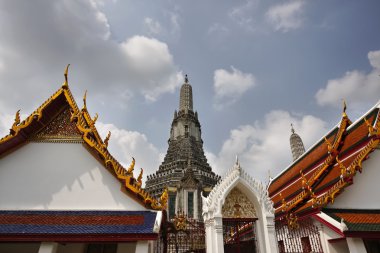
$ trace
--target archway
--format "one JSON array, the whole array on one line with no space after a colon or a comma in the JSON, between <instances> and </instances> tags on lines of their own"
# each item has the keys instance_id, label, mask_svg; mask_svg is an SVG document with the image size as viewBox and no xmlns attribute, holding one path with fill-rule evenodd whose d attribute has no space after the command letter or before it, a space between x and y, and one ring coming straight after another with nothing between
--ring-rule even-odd
<instances>
[{"instance_id":1,"label":"archway","mask_svg":"<svg viewBox=\"0 0 380 253\"><path fill-rule=\"evenodd\" d=\"M255 209L253 204L242 191L240 191L238 187L234 187L227 196L222 207L223 225L223 231L224 253L241 253L250 252L255 253L257 248L256 243L256 224L257 218Z\"/></svg>"},{"instance_id":2,"label":"archway","mask_svg":"<svg viewBox=\"0 0 380 253\"><path fill-rule=\"evenodd\" d=\"M266 189L260 181L253 179L241 168L238 160L233 167L229 170L225 176L213 189L207 198L202 197L203 217L205 223L206 239L206 245L207 253L224 253L224 236L223 207L228 196L234 189L238 189L243 197L244 195L252 205L256 216L247 218L255 220L246 220L247 224L251 222L254 233L255 246L258 252L268 252L266 253L278 252L276 237L275 237L273 204L269 198Z\"/></svg>"}]
</instances>

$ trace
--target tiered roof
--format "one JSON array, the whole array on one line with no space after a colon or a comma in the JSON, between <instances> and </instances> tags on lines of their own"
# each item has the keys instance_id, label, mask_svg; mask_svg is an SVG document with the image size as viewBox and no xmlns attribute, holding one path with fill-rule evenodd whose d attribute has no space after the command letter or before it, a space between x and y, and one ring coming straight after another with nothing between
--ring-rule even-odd
<instances>
[{"instance_id":1,"label":"tiered roof","mask_svg":"<svg viewBox=\"0 0 380 253\"><path fill-rule=\"evenodd\" d=\"M286 220L290 226L296 224L297 219L312 213L318 212L329 203L333 203L335 198L348 186L352 184L357 171L361 172L362 168L362 163L375 148L379 146L380 130L380 124L379 105L376 106L353 124L352 123L345 112L346 107L345 105L340 123L311 148L293 163L271 182L268 189L270 197L274 204L276 220Z\"/></svg>"},{"instance_id":2,"label":"tiered roof","mask_svg":"<svg viewBox=\"0 0 380 253\"><path fill-rule=\"evenodd\" d=\"M78 107L69 88L67 77L68 65L65 72L65 80L61 88L59 89L48 99L30 115L24 120L20 122L20 110L17 111L14 122L8 135L0 139L0 157L4 156L8 153L19 147L30 140L39 139L39 136L48 125L53 126L52 121L61 115L70 112L70 123L76 127L69 129L73 134L65 135L59 134L55 136L48 136L49 141L82 142L86 145L88 151L104 165L105 169L109 170L120 182L127 193L145 207L155 210L161 210L166 208L167 195L166 190L158 201L141 187L142 170L136 180L133 174L135 161L133 159L132 163L128 169L124 168L110 153L107 148L109 139L111 134L110 132L104 140L102 140L95 126L97 115L92 119L86 105L86 92L83 99L84 103L82 110ZM49 132L55 132L54 130Z\"/></svg>"}]
</instances>

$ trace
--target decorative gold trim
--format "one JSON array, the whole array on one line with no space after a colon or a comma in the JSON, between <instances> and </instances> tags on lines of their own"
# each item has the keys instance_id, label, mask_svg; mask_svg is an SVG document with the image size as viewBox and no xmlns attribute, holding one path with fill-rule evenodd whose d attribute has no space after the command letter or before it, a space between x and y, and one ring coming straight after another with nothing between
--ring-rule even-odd
<instances>
[{"instance_id":1,"label":"decorative gold trim","mask_svg":"<svg viewBox=\"0 0 380 253\"><path fill-rule=\"evenodd\" d=\"M324 137L325 141L327 145L327 150L328 156L320 167L312 174L308 181L301 170L300 173L302 180L301 182L302 190L298 195L286 203L281 205L281 211L284 213L290 213L292 209L296 207L300 203L306 199L310 198L313 204L318 201L313 191L313 185L320 177L335 161L339 153L339 147L341 146L344 133L346 132L347 128L351 122L345 112L346 110L346 105L344 101L342 118L333 144L330 143L326 137ZM279 210L279 208L276 209Z\"/></svg>"},{"instance_id":2,"label":"decorative gold trim","mask_svg":"<svg viewBox=\"0 0 380 253\"><path fill-rule=\"evenodd\" d=\"M90 147L92 151L96 152L103 161L105 166L110 169L113 170L117 178L123 183L125 188L129 191L136 194L138 199L141 199L146 206L155 210L162 210L166 208L166 205L164 205L141 188L142 180L142 173L140 173L140 178L136 180L133 176L132 172L135 164L134 158L131 165L127 170L111 155L107 149L109 136L103 142L95 126L95 123L97 116L93 119L91 118L86 106L86 100L87 90L83 98L84 104L84 108L80 111L68 86L68 77L67 79L69 65L67 65L64 75L65 76L65 80L61 88L45 101L42 105L23 121L20 124L20 119L19 110L16 114L15 119L11 129L11 133L1 139L0 140L0 145L8 141L18 135L20 131L30 125L32 122L40 120L45 109L49 105L62 94L65 96L66 100L70 107L71 116L69 121L74 122L81 135L82 142L84 142ZM80 140L74 139L56 139L54 138L49 141L56 142L75 142ZM46 142L49 140L41 140L41 142Z\"/></svg>"}]
</instances>

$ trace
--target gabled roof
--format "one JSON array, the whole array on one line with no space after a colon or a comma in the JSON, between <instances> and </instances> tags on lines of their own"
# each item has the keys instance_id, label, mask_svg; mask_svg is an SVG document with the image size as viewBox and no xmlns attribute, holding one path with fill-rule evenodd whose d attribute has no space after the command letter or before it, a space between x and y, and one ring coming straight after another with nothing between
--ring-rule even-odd
<instances>
[{"instance_id":1,"label":"gabled roof","mask_svg":"<svg viewBox=\"0 0 380 253\"><path fill-rule=\"evenodd\" d=\"M380 129L380 125L379 106L377 105L353 124L351 122L347 116L344 109L340 124L324 136L311 148L293 163L271 182L268 189L270 197L274 204L276 219L285 219L289 221L297 219L295 217L301 217L311 213L317 212L323 207L330 203L334 202L335 197L351 184L357 171L361 172L362 167L362 163L375 148L379 145Z\"/></svg>"},{"instance_id":2,"label":"gabled roof","mask_svg":"<svg viewBox=\"0 0 380 253\"><path fill-rule=\"evenodd\" d=\"M68 65L65 72L65 81L60 89L59 89L29 116L24 121L20 122L20 110L16 112L15 120L8 135L0 139L0 157L4 156L21 146L24 143L35 138L40 132L60 114L70 111L70 122L74 124L78 135L72 135L73 141L78 141L78 137L87 146L89 151L121 182L127 192L145 207L156 210L161 210L166 208L166 201L167 197L164 193L159 201L148 194L141 186L141 180L142 174L140 173L138 179L134 178L133 173L135 161L134 160L128 169L124 168L109 152L107 148L110 136L110 132L104 141L102 140L95 126L97 115L92 119L86 107L86 93L83 99L84 105L82 109L79 109L68 86L67 75ZM67 135L64 139L67 140Z\"/></svg>"}]
</instances>

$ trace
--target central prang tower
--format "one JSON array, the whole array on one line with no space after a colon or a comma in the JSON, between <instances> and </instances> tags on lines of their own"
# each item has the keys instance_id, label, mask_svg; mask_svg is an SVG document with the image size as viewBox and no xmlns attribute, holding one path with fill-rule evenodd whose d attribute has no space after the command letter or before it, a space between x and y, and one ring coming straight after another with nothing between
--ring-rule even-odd
<instances>
[{"instance_id":1,"label":"central prang tower","mask_svg":"<svg viewBox=\"0 0 380 253\"><path fill-rule=\"evenodd\" d=\"M200 220L202 216L202 209L201 191L206 196L221 178L213 172L204 154L203 147L203 142L201 138L201 126L199 122L197 112L193 112L193 105L192 88L188 81L187 74L184 83L181 88L180 93L179 112L175 111L173 120L171 125L170 136L168 142L169 146L164 160L156 173L147 176L146 186L145 190L157 198L158 198L167 187L169 196L168 203L168 211L169 219L173 218L177 212L183 212L189 216Z\"/></svg>"}]
</instances>

